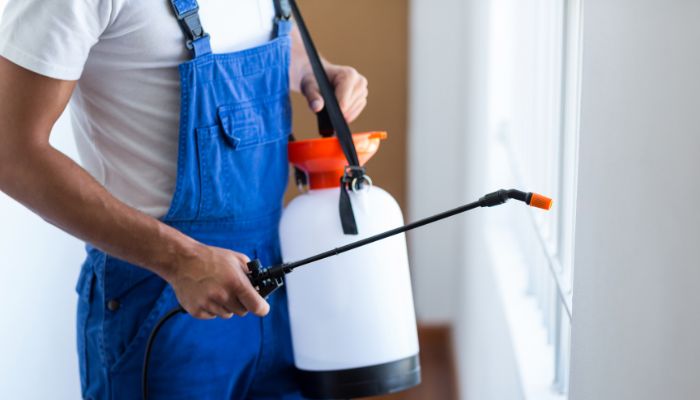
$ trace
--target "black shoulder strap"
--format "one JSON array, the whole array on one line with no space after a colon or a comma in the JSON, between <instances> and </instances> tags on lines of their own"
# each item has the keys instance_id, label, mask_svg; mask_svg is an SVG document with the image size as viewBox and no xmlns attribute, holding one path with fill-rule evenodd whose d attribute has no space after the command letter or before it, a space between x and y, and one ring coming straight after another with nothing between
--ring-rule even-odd
<instances>
[{"instance_id":1,"label":"black shoulder strap","mask_svg":"<svg viewBox=\"0 0 700 400\"><path fill-rule=\"evenodd\" d=\"M334 129L348 163L345 173L340 183L341 189L339 208L344 234L358 234L358 230L349 196L348 190L357 190L366 182L365 171L360 165L350 129L343 115L333 88L322 64L321 59L295 0L280 0L288 1L297 24L322 96L326 106L319 114L319 128L323 136L331 136Z\"/></svg>"}]
</instances>

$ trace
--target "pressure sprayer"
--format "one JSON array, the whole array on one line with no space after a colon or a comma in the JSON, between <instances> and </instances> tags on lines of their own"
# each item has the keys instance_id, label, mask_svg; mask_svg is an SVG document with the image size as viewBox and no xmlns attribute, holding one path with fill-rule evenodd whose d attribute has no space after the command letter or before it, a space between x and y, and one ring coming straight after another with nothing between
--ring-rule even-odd
<instances>
[{"instance_id":1,"label":"pressure sprayer","mask_svg":"<svg viewBox=\"0 0 700 400\"><path fill-rule=\"evenodd\" d=\"M400 300L409 302L410 306L395 310L379 317L387 322L391 329L384 331L372 330L371 322L364 318L357 320L346 320L346 324L356 324L357 331L365 331L358 340L366 344L379 342L391 346L392 342L404 342L407 358L400 359L400 363L392 362L375 365L370 364L345 370L331 369L312 371L299 371L301 376L306 375L306 384L302 383L304 396L315 398L346 398L374 396L397 392L420 384L420 371L415 321L411 321L410 330L398 330L390 322L395 322L397 313L408 312L412 318L414 312L408 283L409 295ZM483 196L477 201L323 252L301 260L268 267L264 267L258 259L248 263L250 281L261 296L266 297L284 285L284 277L301 267L337 256L436 222L482 207L492 207L501 205L511 199L521 201L533 207L548 210L552 207L552 200L539 194L510 189L497 191ZM342 341L350 337L351 341L358 341L353 332L346 332L336 336L331 335L332 343L312 343L306 350L317 355L319 360L326 359L332 364L339 361L330 354L318 353L318 346L330 345L337 350L330 353L346 352ZM156 325L149 338L144 362L143 387L143 398L148 399L148 366L152 345L158 332L165 322L174 316L185 311L179 306L165 315ZM366 313L385 301L385 296L368 299L358 297L349 306ZM396 276L377 269L372 275L365 275L361 286L377 280L378 276L388 279L380 284L390 288ZM311 335L320 331L323 336L329 336L325 327L333 322L298 327L300 331L305 331ZM312 291L315 287L335 288L353 286L348 282L333 283L317 279L313 286L305 288ZM373 267L382 267L386 259L364 260ZM376 357L373 353L361 351L356 355L361 358ZM340 280L352 273L352 269L337 275ZM334 298L326 298L327 303L315 305L325 307L333 303ZM386 296L394 296L396 291L386 290ZM346 314L339 313L338 318L347 318ZM287 277L290 288L294 286L289 280L293 275ZM295 340L295 362L298 350ZM298 340L308 342L302 335ZM299 310L310 314L312 310ZM393 256L403 256L405 252ZM349 265L348 268L361 267Z\"/></svg>"},{"instance_id":2,"label":"pressure sprayer","mask_svg":"<svg viewBox=\"0 0 700 400\"><path fill-rule=\"evenodd\" d=\"M318 116L321 139L289 142L289 160L295 166L297 185L310 189L292 201L284 210L279 229L283 260L297 260L273 266L264 266L257 259L248 263L250 282L262 297L267 297L286 284L295 365L302 396L318 399L342 399L383 395L411 388L421 382L418 339L405 236L405 232L481 207L494 207L512 199L546 210L551 208L552 200L539 194L510 189L493 192L472 203L405 225L400 207L388 193L373 185L363 166L377 151L381 141L387 138L386 131L352 135L344 118L313 42L295 0L281 2L295 18L326 107ZM157 322L147 342L142 377L143 400L148 400L148 371L151 349L159 331L170 318L185 312L181 306L170 311ZM316 268L298 269L314 262Z\"/></svg>"}]
</instances>

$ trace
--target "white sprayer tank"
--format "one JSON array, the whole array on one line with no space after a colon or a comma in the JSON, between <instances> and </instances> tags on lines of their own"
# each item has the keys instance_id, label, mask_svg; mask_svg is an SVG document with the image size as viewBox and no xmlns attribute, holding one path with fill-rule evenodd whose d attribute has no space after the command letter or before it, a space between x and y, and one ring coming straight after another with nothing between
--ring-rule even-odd
<instances>
[{"instance_id":1,"label":"white sprayer tank","mask_svg":"<svg viewBox=\"0 0 700 400\"><path fill-rule=\"evenodd\" d=\"M303 394L312 398L346 398L379 395L399 391L417 385L420 381L419 349L405 236L401 234L298 269L287 275L286 280L295 364L298 370ZM308 173L311 190L295 198L284 211L280 228L282 252L285 262L295 261L404 225L400 206L387 192L378 187L366 187L350 195L359 235L344 235L339 216L339 182L328 188L342 170L344 159L336 138L306 141L309 147L295 152L292 146L302 149L305 142L296 142L290 145L290 160ZM354 135L358 156L364 162L371 157L386 133ZM340 160L340 171L327 171L332 164L312 162L331 157ZM328 144L319 141L335 141L338 150L328 154Z\"/></svg>"}]
</instances>

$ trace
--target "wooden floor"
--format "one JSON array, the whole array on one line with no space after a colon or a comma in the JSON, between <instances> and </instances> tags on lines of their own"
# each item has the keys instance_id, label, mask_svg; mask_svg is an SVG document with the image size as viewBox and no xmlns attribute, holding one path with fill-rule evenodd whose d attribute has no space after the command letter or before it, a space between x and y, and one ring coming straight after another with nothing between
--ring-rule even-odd
<instances>
[{"instance_id":1,"label":"wooden floor","mask_svg":"<svg viewBox=\"0 0 700 400\"><path fill-rule=\"evenodd\" d=\"M422 370L422 384L415 388L403 392L373 399L388 400L457 400L457 385L450 329L442 326L424 326L419 328L420 354Z\"/></svg>"}]
</instances>

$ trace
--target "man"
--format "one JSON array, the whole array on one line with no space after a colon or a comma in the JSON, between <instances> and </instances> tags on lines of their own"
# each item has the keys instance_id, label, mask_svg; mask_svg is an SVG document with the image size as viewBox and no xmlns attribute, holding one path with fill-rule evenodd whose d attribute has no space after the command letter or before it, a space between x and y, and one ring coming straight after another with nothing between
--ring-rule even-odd
<instances>
[{"instance_id":1,"label":"man","mask_svg":"<svg viewBox=\"0 0 700 400\"><path fill-rule=\"evenodd\" d=\"M0 31L0 189L55 225L87 242L88 255L79 278L78 340L83 398L90 399L139 399L141 366L146 338L158 319L179 302L190 315L171 320L159 335L151 360L150 397L156 399L185 399L300 398L292 374L292 360L285 292L280 290L265 302L248 281L246 262L254 256L268 265L280 261L277 227L288 173L286 145L291 128L289 89L303 92L315 113L324 106L296 29L289 20L285 4L277 0L199 0L199 12L196 0L11 0L5 9ZM354 68L325 64L347 120L354 120L366 106L367 82ZM48 144L51 128L69 102L83 169Z\"/></svg>"}]
</instances>

